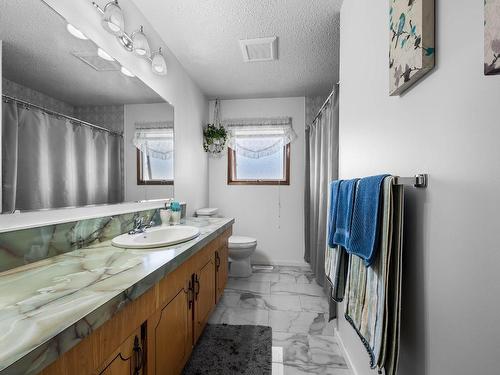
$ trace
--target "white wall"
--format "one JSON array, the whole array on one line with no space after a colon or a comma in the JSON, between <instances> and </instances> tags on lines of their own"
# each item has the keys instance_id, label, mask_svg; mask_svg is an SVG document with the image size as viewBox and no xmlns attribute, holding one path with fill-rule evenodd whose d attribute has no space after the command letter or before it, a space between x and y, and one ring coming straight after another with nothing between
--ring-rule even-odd
<instances>
[{"instance_id":1,"label":"white wall","mask_svg":"<svg viewBox=\"0 0 500 375\"><path fill-rule=\"evenodd\" d=\"M304 191L305 129L305 97L289 98L234 100L221 100L221 118L275 117L284 116L292 117L293 126L298 136L297 140L291 144L291 181L289 186L247 186L227 185L227 153L220 159L209 158L209 203L211 207L219 207L221 215L234 217L236 221L233 234L255 237L258 242L257 250L252 260L254 263L269 264L303 264L304 251L303 208ZM214 102L210 102L210 115L213 115Z\"/></svg>"},{"instance_id":2,"label":"white wall","mask_svg":"<svg viewBox=\"0 0 500 375\"><path fill-rule=\"evenodd\" d=\"M3 77L3 73L2 62L3 61L2 54L3 47L2 44L2 40L0 40L0 77ZM3 174L2 167L2 163L0 163L0 186L3 186L2 176ZM2 142L1 143L2 138L0 133L0 155L3 155ZM4 118L3 117L2 109L3 105L0 105L0 119ZM0 93L3 93L2 83L3 79L0 79ZM2 189L0 189L0 203L3 202L2 199Z\"/></svg>"},{"instance_id":3,"label":"white wall","mask_svg":"<svg viewBox=\"0 0 500 375\"><path fill-rule=\"evenodd\" d=\"M369 175L385 172L406 176L421 172L430 174L429 187L424 190L406 189L406 204L400 375L494 375L499 373L500 333L499 309L500 281L500 232L499 228L500 186L500 76L483 77L483 2L465 0L437 1L437 68L402 97L388 97L388 3L369 0L349 0L344 2L341 15L340 173L342 178ZM359 375L369 374L368 358L358 338L345 320L339 322L340 333Z\"/></svg>"},{"instance_id":4,"label":"white wall","mask_svg":"<svg viewBox=\"0 0 500 375\"><path fill-rule=\"evenodd\" d=\"M174 185L137 185L137 150L133 142L136 122L149 122L174 121L174 108L167 103L156 103L154 104L136 104L124 106L124 170L125 192L125 201L131 201L155 199L162 199L174 197ZM174 171L174 184L175 186L175 169ZM174 124L174 133L175 131L175 122Z\"/></svg>"},{"instance_id":5,"label":"white wall","mask_svg":"<svg viewBox=\"0 0 500 375\"><path fill-rule=\"evenodd\" d=\"M176 151L175 156L175 191L177 199L187 202L188 215L192 213L193 208L208 205L208 164L207 157L202 147L202 125L206 123L208 116L207 110L208 106L206 98L162 40L136 6L132 0L120 0L120 7L124 10L126 25L126 31L131 33L141 25L146 29L151 46L156 49L162 46L168 67L168 76L159 77L151 72L150 64L145 60L125 51L119 44L113 36L104 31L100 23L100 15L89 1L43 0L100 46L153 89L175 108ZM102 6L106 4L106 0L96 1Z\"/></svg>"}]
</instances>

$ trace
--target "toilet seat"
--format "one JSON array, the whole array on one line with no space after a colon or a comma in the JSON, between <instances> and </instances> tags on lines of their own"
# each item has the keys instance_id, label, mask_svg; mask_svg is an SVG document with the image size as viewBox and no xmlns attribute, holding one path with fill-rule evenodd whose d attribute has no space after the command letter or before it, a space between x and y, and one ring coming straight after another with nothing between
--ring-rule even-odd
<instances>
[{"instance_id":1,"label":"toilet seat","mask_svg":"<svg viewBox=\"0 0 500 375\"><path fill-rule=\"evenodd\" d=\"M229 248L234 249L242 249L249 248L257 245L257 241L255 238L242 236L230 236L228 242L228 244Z\"/></svg>"}]
</instances>

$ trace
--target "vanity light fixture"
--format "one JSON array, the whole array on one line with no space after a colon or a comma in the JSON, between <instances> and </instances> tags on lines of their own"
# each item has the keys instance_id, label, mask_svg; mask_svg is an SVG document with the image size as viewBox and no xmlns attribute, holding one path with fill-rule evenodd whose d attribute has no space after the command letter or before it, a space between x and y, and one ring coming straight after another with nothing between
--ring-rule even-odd
<instances>
[{"instance_id":1,"label":"vanity light fixture","mask_svg":"<svg viewBox=\"0 0 500 375\"><path fill-rule=\"evenodd\" d=\"M98 48L97 51L98 56L105 60L110 61L114 61L114 58L112 57L102 49L100 48Z\"/></svg>"},{"instance_id":2,"label":"vanity light fixture","mask_svg":"<svg viewBox=\"0 0 500 375\"><path fill-rule=\"evenodd\" d=\"M126 68L122 66L120 70L122 74L124 74L126 76L131 77L135 77L135 75L127 69Z\"/></svg>"},{"instance_id":3,"label":"vanity light fixture","mask_svg":"<svg viewBox=\"0 0 500 375\"><path fill-rule=\"evenodd\" d=\"M118 41L126 50L146 59L151 65L152 72L158 75L167 75L167 64L160 47L155 53L151 54L151 49L149 43L142 26L130 35L125 32L125 28L123 11L118 4L118 0L108 1L103 9L93 0L92 5L101 13L101 22L104 29L110 33L116 36ZM123 72L124 69L131 74L127 69L122 68L122 73L129 76L129 74ZM106 58L99 54L102 58Z\"/></svg>"},{"instance_id":4,"label":"vanity light fixture","mask_svg":"<svg viewBox=\"0 0 500 375\"><path fill-rule=\"evenodd\" d=\"M118 42L119 41L123 48L129 52L132 52L133 50L133 42L131 38L125 33L117 37Z\"/></svg>"},{"instance_id":5,"label":"vanity light fixture","mask_svg":"<svg viewBox=\"0 0 500 375\"><path fill-rule=\"evenodd\" d=\"M165 59L162 54L162 50L160 46L159 50L152 55L152 70L155 74L162 75L166 75L167 73L167 67Z\"/></svg>"},{"instance_id":6,"label":"vanity light fixture","mask_svg":"<svg viewBox=\"0 0 500 375\"><path fill-rule=\"evenodd\" d=\"M67 23L66 27L68 32L75 37L82 40L87 40L88 38L78 29L69 23Z\"/></svg>"},{"instance_id":7,"label":"vanity light fixture","mask_svg":"<svg viewBox=\"0 0 500 375\"><path fill-rule=\"evenodd\" d=\"M136 54L140 56L143 56L148 57L150 54L150 47L147 39L146 36L143 31L143 26L141 25L139 30L136 31L132 33L131 38L133 45L133 49Z\"/></svg>"}]
</instances>

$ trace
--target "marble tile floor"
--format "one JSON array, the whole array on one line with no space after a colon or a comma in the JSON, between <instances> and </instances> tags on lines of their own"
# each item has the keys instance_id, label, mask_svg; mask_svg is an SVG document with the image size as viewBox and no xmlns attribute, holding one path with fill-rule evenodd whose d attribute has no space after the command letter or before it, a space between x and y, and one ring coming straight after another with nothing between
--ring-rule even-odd
<instances>
[{"instance_id":1,"label":"marble tile floor","mask_svg":"<svg viewBox=\"0 0 500 375\"><path fill-rule=\"evenodd\" d=\"M272 375L296 375L309 374L332 375L352 375L334 332L334 322L328 322L328 302L323 290L314 280L314 276L309 267L276 266L273 270L255 270L251 277L243 279L229 278L224 295L210 319L209 324L232 324L267 325L273 328L273 354Z\"/></svg>"}]
</instances>

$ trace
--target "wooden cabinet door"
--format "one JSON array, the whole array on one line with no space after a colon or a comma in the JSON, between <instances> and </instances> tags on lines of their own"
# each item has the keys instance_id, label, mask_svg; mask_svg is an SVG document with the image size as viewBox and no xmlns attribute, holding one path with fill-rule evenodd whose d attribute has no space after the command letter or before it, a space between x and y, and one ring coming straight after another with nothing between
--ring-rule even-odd
<instances>
[{"instance_id":1,"label":"wooden cabinet door","mask_svg":"<svg viewBox=\"0 0 500 375\"><path fill-rule=\"evenodd\" d=\"M178 294L166 305L152 317L148 321L148 375L175 375L180 374L184 366L192 351L193 331L192 303L189 288L179 290Z\"/></svg>"},{"instance_id":2,"label":"wooden cabinet door","mask_svg":"<svg viewBox=\"0 0 500 375\"><path fill-rule=\"evenodd\" d=\"M218 303L223 294L227 282L228 274L228 250L227 245L223 245L216 253L215 258L216 256L216 303Z\"/></svg>"},{"instance_id":3,"label":"wooden cabinet door","mask_svg":"<svg viewBox=\"0 0 500 375\"><path fill-rule=\"evenodd\" d=\"M144 354L140 329L139 329L124 342L120 346L113 354L95 373L101 375L143 375L144 359Z\"/></svg>"},{"instance_id":4,"label":"wooden cabinet door","mask_svg":"<svg viewBox=\"0 0 500 375\"><path fill-rule=\"evenodd\" d=\"M209 260L194 276L195 307L195 325L194 342L196 343L202 332L215 305L215 263L213 253Z\"/></svg>"}]
</instances>

